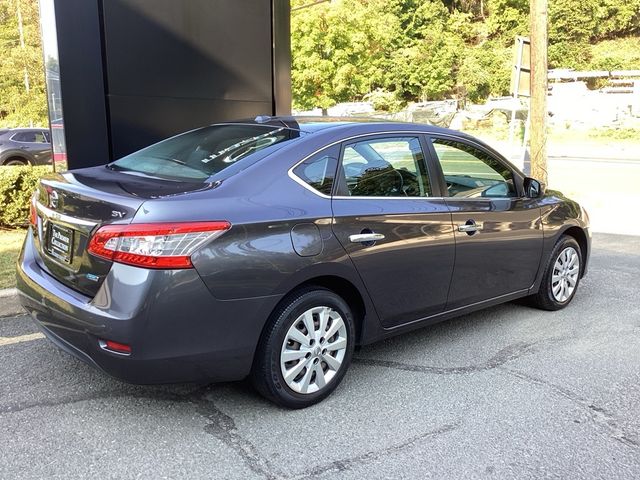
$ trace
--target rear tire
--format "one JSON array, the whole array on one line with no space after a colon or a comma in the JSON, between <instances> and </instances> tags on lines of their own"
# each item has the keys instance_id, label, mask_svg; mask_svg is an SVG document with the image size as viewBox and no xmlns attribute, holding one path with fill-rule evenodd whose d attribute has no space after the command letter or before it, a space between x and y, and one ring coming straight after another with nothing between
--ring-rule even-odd
<instances>
[{"instance_id":1,"label":"rear tire","mask_svg":"<svg viewBox=\"0 0 640 480\"><path fill-rule=\"evenodd\" d=\"M25 166L30 164L27 160L16 157L14 157L5 161L3 165L8 166Z\"/></svg>"},{"instance_id":2,"label":"rear tire","mask_svg":"<svg viewBox=\"0 0 640 480\"><path fill-rule=\"evenodd\" d=\"M549 258L538 292L529 297L530 304L538 308L551 311L559 310L567 306L575 296L579 285L583 265L581 249L577 241L571 236L563 235L556 244Z\"/></svg>"},{"instance_id":3,"label":"rear tire","mask_svg":"<svg viewBox=\"0 0 640 480\"><path fill-rule=\"evenodd\" d=\"M353 315L347 303L332 291L318 287L310 287L293 293L273 312L262 335L256 354L250 380L258 392L271 401L288 408L305 408L321 401L333 392L344 376L351 362L355 340L355 329Z\"/></svg>"}]
</instances>

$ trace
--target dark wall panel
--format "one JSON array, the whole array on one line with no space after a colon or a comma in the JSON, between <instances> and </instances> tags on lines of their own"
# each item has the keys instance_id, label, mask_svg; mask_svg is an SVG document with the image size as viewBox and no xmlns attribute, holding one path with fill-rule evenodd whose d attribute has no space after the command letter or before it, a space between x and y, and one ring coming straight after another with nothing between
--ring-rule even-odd
<instances>
[{"instance_id":1,"label":"dark wall panel","mask_svg":"<svg viewBox=\"0 0 640 480\"><path fill-rule=\"evenodd\" d=\"M234 0L104 0L104 29L113 157L117 158L139 148L176 133L218 121L260 114L273 114L272 43L271 0L240 1Z\"/></svg>"},{"instance_id":2,"label":"dark wall panel","mask_svg":"<svg viewBox=\"0 0 640 480\"><path fill-rule=\"evenodd\" d=\"M192 98L214 98L236 100L271 101L271 19L270 0L192 0L186 1L164 0L103 0L104 23L109 95L169 96Z\"/></svg>"},{"instance_id":3,"label":"dark wall panel","mask_svg":"<svg viewBox=\"0 0 640 480\"><path fill-rule=\"evenodd\" d=\"M113 151L114 158L118 158L138 149L179 132L221 121L242 118L251 118L262 112L271 113L271 102L247 102L231 100L145 97L111 96L110 101L111 123L112 135L114 140Z\"/></svg>"},{"instance_id":4,"label":"dark wall panel","mask_svg":"<svg viewBox=\"0 0 640 480\"><path fill-rule=\"evenodd\" d=\"M69 165L75 168L106 163L110 160L110 153L108 127L104 89L104 79L102 65L101 32L98 2L83 0L55 0L55 16L58 35L58 46L60 77L60 88L62 95L62 104L67 158Z\"/></svg>"},{"instance_id":5,"label":"dark wall panel","mask_svg":"<svg viewBox=\"0 0 640 480\"><path fill-rule=\"evenodd\" d=\"M208 124L264 114L286 114L290 112L289 0L40 0L44 2L54 2L60 62L63 120L69 168L102 164L177 133Z\"/></svg>"}]
</instances>

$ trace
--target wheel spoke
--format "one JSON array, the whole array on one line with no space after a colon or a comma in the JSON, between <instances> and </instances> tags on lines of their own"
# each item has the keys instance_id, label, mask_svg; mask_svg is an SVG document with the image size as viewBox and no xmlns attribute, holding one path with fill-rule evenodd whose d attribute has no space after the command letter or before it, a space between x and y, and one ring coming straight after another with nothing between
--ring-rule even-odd
<instances>
[{"instance_id":1,"label":"wheel spoke","mask_svg":"<svg viewBox=\"0 0 640 480\"><path fill-rule=\"evenodd\" d=\"M344 326L344 323L341 317L336 317L338 318L333 319L332 323L330 327L327 331L325 335L326 339L332 338L339 329Z\"/></svg>"},{"instance_id":2,"label":"wheel spoke","mask_svg":"<svg viewBox=\"0 0 640 480\"><path fill-rule=\"evenodd\" d=\"M573 253L571 255L568 267L573 267L578 261L578 255Z\"/></svg>"},{"instance_id":3,"label":"wheel spoke","mask_svg":"<svg viewBox=\"0 0 640 480\"><path fill-rule=\"evenodd\" d=\"M325 374L320 363L319 362L316 366L315 364L315 370L316 374L315 381L316 384L319 389L323 388L326 384Z\"/></svg>"},{"instance_id":4,"label":"wheel spoke","mask_svg":"<svg viewBox=\"0 0 640 480\"><path fill-rule=\"evenodd\" d=\"M308 346L309 344L309 337L302 333L298 328L294 326L292 329L290 329L287 335L287 338L295 341L301 344L301 345Z\"/></svg>"},{"instance_id":5,"label":"wheel spoke","mask_svg":"<svg viewBox=\"0 0 640 480\"><path fill-rule=\"evenodd\" d=\"M329 310L325 308L323 308L319 314L319 327L318 331L320 337L324 337L327 326L329 317Z\"/></svg>"},{"instance_id":6,"label":"wheel spoke","mask_svg":"<svg viewBox=\"0 0 640 480\"><path fill-rule=\"evenodd\" d=\"M308 351L307 349L302 349L300 350L287 350L282 353L282 361L286 363L287 362L294 361L299 359L304 358Z\"/></svg>"},{"instance_id":7,"label":"wheel spoke","mask_svg":"<svg viewBox=\"0 0 640 480\"><path fill-rule=\"evenodd\" d=\"M567 279L567 281L569 285L571 288L575 287L576 283L576 279L574 277L568 276Z\"/></svg>"},{"instance_id":8,"label":"wheel spoke","mask_svg":"<svg viewBox=\"0 0 640 480\"><path fill-rule=\"evenodd\" d=\"M552 284L556 284L557 282L561 280L562 277L560 275L556 274L555 274L553 275L552 276Z\"/></svg>"},{"instance_id":9,"label":"wheel spoke","mask_svg":"<svg viewBox=\"0 0 640 480\"><path fill-rule=\"evenodd\" d=\"M335 341L324 346L328 350L326 351L331 351L340 350L346 348L347 344L347 342L346 338L340 337Z\"/></svg>"},{"instance_id":10,"label":"wheel spoke","mask_svg":"<svg viewBox=\"0 0 640 480\"><path fill-rule=\"evenodd\" d=\"M285 380L287 383L291 383L303 369L306 365L309 362L305 361L300 361L297 365L292 368L288 370L286 370L286 373L287 374L283 375Z\"/></svg>"},{"instance_id":11,"label":"wheel spoke","mask_svg":"<svg viewBox=\"0 0 640 480\"><path fill-rule=\"evenodd\" d=\"M301 393L307 393L309 388L311 378L314 370L311 366L307 366L307 369L304 375L300 384L300 389Z\"/></svg>"},{"instance_id":12,"label":"wheel spoke","mask_svg":"<svg viewBox=\"0 0 640 480\"><path fill-rule=\"evenodd\" d=\"M322 358L327 364L331 369L336 371L340 368L341 364L342 363L332 356L327 354L326 354L322 356Z\"/></svg>"},{"instance_id":13,"label":"wheel spoke","mask_svg":"<svg viewBox=\"0 0 640 480\"><path fill-rule=\"evenodd\" d=\"M557 284L552 287L552 290L554 294L554 296L558 297L562 288L562 281L559 281Z\"/></svg>"},{"instance_id":14,"label":"wheel spoke","mask_svg":"<svg viewBox=\"0 0 640 480\"><path fill-rule=\"evenodd\" d=\"M312 311L308 309L303 315L303 322L307 330L307 335L310 339L314 339L315 337L315 331Z\"/></svg>"}]
</instances>

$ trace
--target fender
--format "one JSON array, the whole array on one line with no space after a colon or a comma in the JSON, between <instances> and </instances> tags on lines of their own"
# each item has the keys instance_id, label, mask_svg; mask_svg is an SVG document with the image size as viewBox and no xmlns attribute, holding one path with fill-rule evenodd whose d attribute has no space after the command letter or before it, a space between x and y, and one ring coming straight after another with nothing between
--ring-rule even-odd
<instances>
[{"instance_id":1,"label":"fender","mask_svg":"<svg viewBox=\"0 0 640 480\"><path fill-rule=\"evenodd\" d=\"M30 153L25 150L18 149L12 148L12 149L5 151L0 154L0 165L4 164L7 159L14 157L18 157L26 161L33 166L34 162L34 158Z\"/></svg>"},{"instance_id":2,"label":"fender","mask_svg":"<svg viewBox=\"0 0 640 480\"><path fill-rule=\"evenodd\" d=\"M549 256L559 238L563 235L570 229L578 229L582 232L584 239L577 239L583 249L583 271L582 276L586 275L590 255L591 245L591 233L589 229L589 220L585 211L575 202L565 197L557 192L549 192L554 202L560 201L560 203L550 204L545 204L541 206L542 212L541 216L544 236L543 249L540 266L537 273L535 281L529 291L530 294L537 292L549 260Z\"/></svg>"}]
</instances>

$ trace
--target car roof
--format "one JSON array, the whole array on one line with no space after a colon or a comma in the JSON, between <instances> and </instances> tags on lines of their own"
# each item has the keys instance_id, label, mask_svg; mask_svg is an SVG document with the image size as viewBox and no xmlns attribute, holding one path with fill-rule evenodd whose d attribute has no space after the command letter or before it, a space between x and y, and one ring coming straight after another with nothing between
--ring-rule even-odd
<instances>
[{"instance_id":1,"label":"car roof","mask_svg":"<svg viewBox=\"0 0 640 480\"><path fill-rule=\"evenodd\" d=\"M400 129L404 127L411 129L419 129L424 132L441 133L453 133L454 131L448 129L427 124L422 124L372 117L346 117L324 116L259 116L252 119L241 120L227 123L266 125L284 127L306 133L312 133L329 130L345 129L360 125L374 125L377 127L388 127L393 130ZM461 132L455 131L457 135L466 136Z\"/></svg>"}]
</instances>

